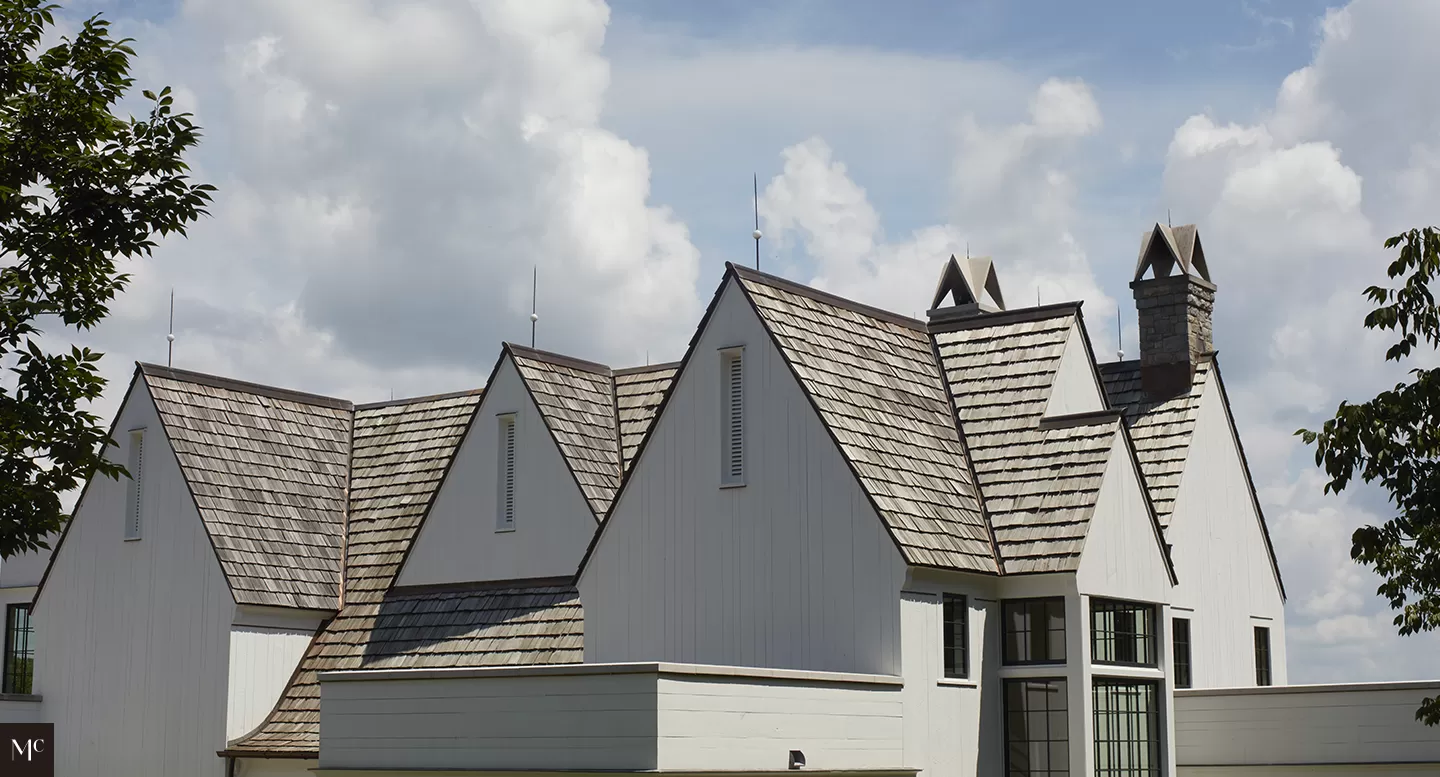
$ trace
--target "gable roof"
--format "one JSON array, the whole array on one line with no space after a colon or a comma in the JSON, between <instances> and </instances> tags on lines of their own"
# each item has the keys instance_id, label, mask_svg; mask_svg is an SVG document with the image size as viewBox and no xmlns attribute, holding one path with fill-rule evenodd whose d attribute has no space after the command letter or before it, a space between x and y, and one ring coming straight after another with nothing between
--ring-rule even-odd
<instances>
[{"instance_id":1,"label":"gable roof","mask_svg":"<svg viewBox=\"0 0 1440 777\"><path fill-rule=\"evenodd\" d=\"M482 390L356 407L351 465L345 603L376 602L391 587L409 546L445 476L480 404Z\"/></svg>"},{"instance_id":2,"label":"gable roof","mask_svg":"<svg viewBox=\"0 0 1440 777\"><path fill-rule=\"evenodd\" d=\"M515 581L509 584L458 591L421 593L392 592L377 601L347 605L312 640L275 707L255 730L231 742L221 756L316 757L319 747L320 697L319 672L358 669L468 667L577 663L583 661L583 615L577 591L569 581Z\"/></svg>"},{"instance_id":3,"label":"gable roof","mask_svg":"<svg viewBox=\"0 0 1440 777\"><path fill-rule=\"evenodd\" d=\"M322 610L336 610L339 590L341 546L352 415L349 402L272 388L142 363L140 368L236 603Z\"/></svg>"},{"instance_id":4,"label":"gable roof","mask_svg":"<svg viewBox=\"0 0 1440 777\"><path fill-rule=\"evenodd\" d=\"M606 514L618 488L622 472L619 431L616 419L615 388L610 369L606 366L507 343L505 348L511 356L523 383L597 520Z\"/></svg>"},{"instance_id":5,"label":"gable roof","mask_svg":"<svg viewBox=\"0 0 1440 777\"><path fill-rule=\"evenodd\" d=\"M633 461L641 441L654 419L665 394L677 374L679 362L613 371L614 379L622 459L627 470Z\"/></svg>"},{"instance_id":6,"label":"gable roof","mask_svg":"<svg viewBox=\"0 0 1440 777\"><path fill-rule=\"evenodd\" d=\"M1078 324L1079 305L1072 304L977 316L933 328L933 337L954 400L957 419L964 430L1005 573L1076 571L1118 427L1118 418L1098 413L1080 423L1049 424L1042 420L1071 330Z\"/></svg>"},{"instance_id":7,"label":"gable roof","mask_svg":"<svg viewBox=\"0 0 1440 777\"><path fill-rule=\"evenodd\" d=\"M998 571L992 543L943 382L923 323L862 305L746 268L728 265L740 287L906 559L912 565L991 573Z\"/></svg>"},{"instance_id":8,"label":"gable roof","mask_svg":"<svg viewBox=\"0 0 1440 777\"><path fill-rule=\"evenodd\" d=\"M1139 360L1114 362L1098 365L1110 404L1124 413L1144 475L1144 480L1163 526L1169 525L1199 411L1200 399L1211 371L1211 360L1207 358L1197 363L1190 390L1157 402L1151 400L1141 386Z\"/></svg>"}]
</instances>

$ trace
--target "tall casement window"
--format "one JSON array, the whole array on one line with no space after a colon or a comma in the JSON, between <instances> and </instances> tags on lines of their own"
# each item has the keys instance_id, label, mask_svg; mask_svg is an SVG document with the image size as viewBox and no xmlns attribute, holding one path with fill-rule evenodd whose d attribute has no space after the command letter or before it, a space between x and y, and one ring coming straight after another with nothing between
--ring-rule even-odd
<instances>
[{"instance_id":1,"label":"tall casement window","mask_svg":"<svg viewBox=\"0 0 1440 777\"><path fill-rule=\"evenodd\" d=\"M124 521L124 539L128 541L141 539L144 492L144 451L145 429L141 428L129 431L129 452L127 467L130 477L127 487L126 510Z\"/></svg>"},{"instance_id":2,"label":"tall casement window","mask_svg":"<svg viewBox=\"0 0 1440 777\"><path fill-rule=\"evenodd\" d=\"M945 678L968 678L968 610L967 599L964 595L942 594L943 626L944 674Z\"/></svg>"},{"instance_id":3,"label":"tall casement window","mask_svg":"<svg viewBox=\"0 0 1440 777\"><path fill-rule=\"evenodd\" d=\"M497 456L497 531L510 531L515 529L516 507L516 417L514 413L505 413L497 416L498 425Z\"/></svg>"},{"instance_id":4,"label":"tall casement window","mask_svg":"<svg viewBox=\"0 0 1440 777\"><path fill-rule=\"evenodd\" d=\"M1011 679L1004 682L1005 730L1006 743L1005 768L1008 777L1037 777L1069 774L1068 717L1067 681L1060 679Z\"/></svg>"},{"instance_id":5,"label":"tall casement window","mask_svg":"<svg viewBox=\"0 0 1440 777\"><path fill-rule=\"evenodd\" d=\"M722 442L721 459L722 463L721 486L739 486L745 483L745 435L744 368L743 348L730 348L721 351L721 408Z\"/></svg>"},{"instance_id":6,"label":"tall casement window","mask_svg":"<svg viewBox=\"0 0 1440 777\"><path fill-rule=\"evenodd\" d=\"M1174 618L1172 622L1173 640L1173 651L1174 683L1176 688L1191 688L1193 684L1191 658L1191 625L1189 619L1181 618Z\"/></svg>"},{"instance_id":7,"label":"tall casement window","mask_svg":"<svg viewBox=\"0 0 1440 777\"><path fill-rule=\"evenodd\" d=\"M1270 631L1268 627L1255 626L1254 631L1254 648L1257 686L1272 686Z\"/></svg>"},{"instance_id":8,"label":"tall casement window","mask_svg":"<svg viewBox=\"0 0 1440 777\"><path fill-rule=\"evenodd\" d=\"M1105 599L1091 599L1092 615L1091 634L1092 660L1096 663L1157 666L1156 633L1156 609L1153 605Z\"/></svg>"},{"instance_id":9,"label":"tall casement window","mask_svg":"<svg viewBox=\"0 0 1440 777\"><path fill-rule=\"evenodd\" d=\"M1158 684L1153 681L1137 681L1098 677L1093 679L1094 740L1095 770L1096 777L1148 777L1161 774L1161 739Z\"/></svg>"},{"instance_id":10,"label":"tall casement window","mask_svg":"<svg viewBox=\"0 0 1440 777\"><path fill-rule=\"evenodd\" d=\"M4 648L3 693L28 694L33 693L34 655L33 632L30 617L31 607L27 604L9 604L6 611Z\"/></svg>"},{"instance_id":11,"label":"tall casement window","mask_svg":"<svg viewBox=\"0 0 1440 777\"><path fill-rule=\"evenodd\" d=\"M1062 597L1008 600L1002 602L1003 640L1003 662L1009 664L1065 663L1066 658L1065 631L1065 603Z\"/></svg>"}]
</instances>

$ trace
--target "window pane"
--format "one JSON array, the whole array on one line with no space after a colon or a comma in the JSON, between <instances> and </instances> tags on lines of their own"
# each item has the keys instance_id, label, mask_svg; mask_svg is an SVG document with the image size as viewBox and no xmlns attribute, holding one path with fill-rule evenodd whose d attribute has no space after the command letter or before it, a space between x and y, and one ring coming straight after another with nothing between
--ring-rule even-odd
<instances>
[{"instance_id":1,"label":"window pane","mask_svg":"<svg viewBox=\"0 0 1440 777\"><path fill-rule=\"evenodd\" d=\"M1100 599L1091 599L1091 638L1092 660L1097 663L1110 663L1149 666L1157 666L1157 652L1155 648L1155 605Z\"/></svg>"},{"instance_id":2,"label":"window pane","mask_svg":"<svg viewBox=\"0 0 1440 777\"><path fill-rule=\"evenodd\" d=\"M1005 680L1007 775L1068 775L1068 725L1065 681L1058 679L1039 680Z\"/></svg>"},{"instance_id":3,"label":"window pane","mask_svg":"<svg viewBox=\"0 0 1440 777\"><path fill-rule=\"evenodd\" d=\"M33 629L30 618L30 605L12 605L7 606L5 626L3 682L0 686L0 692L23 694L32 693L34 664Z\"/></svg>"},{"instance_id":4,"label":"window pane","mask_svg":"<svg viewBox=\"0 0 1440 777\"><path fill-rule=\"evenodd\" d=\"M1272 684L1269 632L1269 628L1256 626L1254 630L1256 673L1256 683L1260 686L1268 686Z\"/></svg>"},{"instance_id":5,"label":"window pane","mask_svg":"<svg viewBox=\"0 0 1440 777\"><path fill-rule=\"evenodd\" d=\"M1064 599L1057 597L1044 599L1008 600L1002 603L1003 645L1003 658L1005 663L1063 663L1065 659L1064 640Z\"/></svg>"},{"instance_id":6,"label":"window pane","mask_svg":"<svg viewBox=\"0 0 1440 777\"><path fill-rule=\"evenodd\" d=\"M942 596L943 626L944 676L952 678L963 678L968 676L968 607L966 597L959 595L945 594Z\"/></svg>"},{"instance_id":7,"label":"window pane","mask_svg":"<svg viewBox=\"0 0 1440 777\"><path fill-rule=\"evenodd\" d=\"M1174 681L1177 688L1192 688L1192 679L1190 637L1190 619L1176 618L1173 621L1174 660Z\"/></svg>"},{"instance_id":8,"label":"window pane","mask_svg":"<svg viewBox=\"0 0 1440 777\"><path fill-rule=\"evenodd\" d=\"M1093 686L1095 774L1100 777L1147 777L1160 774L1160 741L1157 685L1150 681L1132 681L1095 677Z\"/></svg>"}]
</instances>

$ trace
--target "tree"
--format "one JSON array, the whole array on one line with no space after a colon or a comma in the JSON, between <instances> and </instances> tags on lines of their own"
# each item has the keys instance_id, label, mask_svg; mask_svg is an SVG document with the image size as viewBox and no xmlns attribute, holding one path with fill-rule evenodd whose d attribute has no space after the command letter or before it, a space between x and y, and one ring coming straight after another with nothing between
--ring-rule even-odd
<instances>
[{"instance_id":1,"label":"tree","mask_svg":"<svg viewBox=\"0 0 1440 777\"><path fill-rule=\"evenodd\" d=\"M53 23L54 6L39 0L0 0L0 361L10 372L0 383L0 558L44 547L69 517L62 510L62 495L93 475L120 477L125 468L102 457L109 433L85 407L103 393L106 383L98 371L100 352L72 346L51 351L41 339L41 325L90 330L106 316L109 304L130 278L116 268L118 259L150 255L157 235L184 234L186 225L204 215L214 187L190 183L182 155L201 138L188 113L175 113L170 89L142 92L150 110L142 120L111 112L131 87L129 39L112 39L108 23L97 15L86 21L77 33L42 51L41 36Z\"/></svg>"},{"instance_id":2,"label":"tree","mask_svg":"<svg viewBox=\"0 0 1440 777\"><path fill-rule=\"evenodd\" d=\"M1402 636L1440 628L1440 368L1413 368L1407 373L1411 378L1361 404L1341 403L1333 419L1326 421L1319 432L1302 429L1296 433L1315 448L1315 460L1331 480L1325 484L1325 493L1343 492L1357 473L1365 483L1378 483L1387 493L1397 515L1380 526L1365 526L1353 532L1351 558L1374 569L1384 579L1377 591L1399 612L1393 620ZM1398 287L1371 286L1364 293L1376 307L1364 319L1365 328L1396 332L1400 337L1386 352L1386 361L1404 362L1421 344L1440 348L1440 315L1431 286L1440 270L1440 232L1433 227L1411 230L1386 240L1386 249L1402 246L1399 256L1388 266L1388 276ZM1430 726L1440 723L1440 696L1426 699L1415 716Z\"/></svg>"}]
</instances>

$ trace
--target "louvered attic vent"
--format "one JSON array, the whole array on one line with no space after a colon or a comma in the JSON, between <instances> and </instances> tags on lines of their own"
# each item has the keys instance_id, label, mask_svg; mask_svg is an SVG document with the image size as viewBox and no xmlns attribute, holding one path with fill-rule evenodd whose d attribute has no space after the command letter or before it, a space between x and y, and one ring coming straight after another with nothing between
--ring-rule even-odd
<instances>
[{"instance_id":1,"label":"louvered attic vent","mask_svg":"<svg viewBox=\"0 0 1440 777\"><path fill-rule=\"evenodd\" d=\"M145 428L130 430L129 437L130 446L127 467L130 477L127 492L124 533L124 540L141 540L144 481L143 475L144 461L144 440Z\"/></svg>"},{"instance_id":2,"label":"louvered attic vent","mask_svg":"<svg viewBox=\"0 0 1440 777\"><path fill-rule=\"evenodd\" d=\"M515 529L516 499L516 416L512 413L498 415L497 478L497 531L508 531Z\"/></svg>"},{"instance_id":3,"label":"louvered attic vent","mask_svg":"<svg viewBox=\"0 0 1440 777\"><path fill-rule=\"evenodd\" d=\"M744 364L742 347L721 350L722 442L721 458L722 462L721 486L739 486L745 483L744 464L745 460L744 387Z\"/></svg>"}]
</instances>

